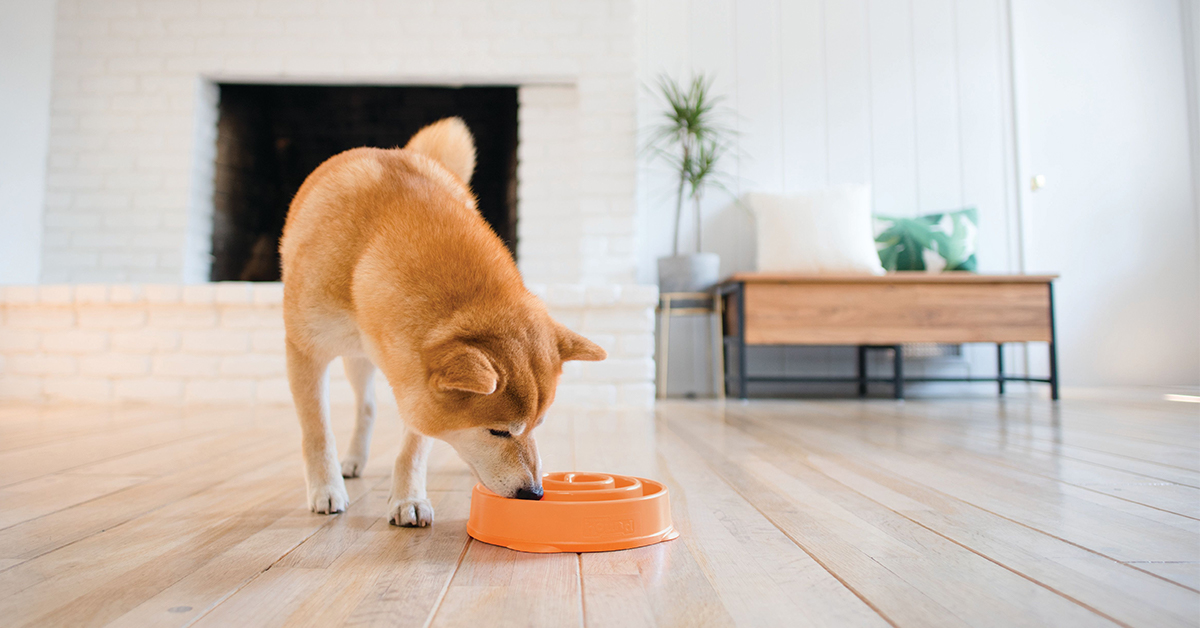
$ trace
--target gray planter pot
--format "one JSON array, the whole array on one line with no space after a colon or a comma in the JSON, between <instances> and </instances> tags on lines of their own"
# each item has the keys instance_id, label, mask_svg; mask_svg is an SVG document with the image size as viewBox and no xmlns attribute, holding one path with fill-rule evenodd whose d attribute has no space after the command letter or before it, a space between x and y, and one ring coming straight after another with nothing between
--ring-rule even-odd
<instances>
[{"instance_id":1,"label":"gray planter pot","mask_svg":"<svg viewBox=\"0 0 1200 628\"><path fill-rule=\"evenodd\" d=\"M659 258L657 262L660 292L705 292L719 281L719 255L712 253L699 253L696 254Z\"/></svg>"}]
</instances>

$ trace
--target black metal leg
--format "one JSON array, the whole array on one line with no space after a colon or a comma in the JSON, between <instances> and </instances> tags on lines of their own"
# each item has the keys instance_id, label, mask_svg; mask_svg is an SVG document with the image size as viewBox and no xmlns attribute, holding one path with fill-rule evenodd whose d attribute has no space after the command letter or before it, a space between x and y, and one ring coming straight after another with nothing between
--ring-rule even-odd
<instances>
[{"instance_id":1,"label":"black metal leg","mask_svg":"<svg viewBox=\"0 0 1200 628\"><path fill-rule=\"evenodd\" d=\"M725 331L725 322L721 320L721 357L725 359L721 359L721 389L726 395L730 394L730 343L726 342Z\"/></svg>"},{"instance_id":2,"label":"black metal leg","mask_svg":"<svg viewBox=\"0 0 1200 628\"><path fill-rule=\"evenodd\" d=\"M1058 375L1057 358L1056 343L1050 342L1048 346L1049 352L1049 364L1050 372L1049 376L1052 400L1059 400L1059 386Z\"/></svg>"},{"instance_id":3,"label":"black metal leg","mask_svg":"<svg viewBox=\"0 0 1200 628\"><path fill-rule=\"evenodd\" d=\"M894 399L904 399L903 361L902 345L896 345L893 347L894 355Z\"/></svg>"},{"instance_id":4,"label":"black metal leg","mask_svg":"<svg viewBox=\"0 0 1200 628\"><path fill-rule=\"evenodd\" d=\"M997 343L997 382L999 395L1003 396L1005 393L1005 372L1003 348L1003 343Z\"/></svg>"},{"instance_id":5,"label":"black metal leg","mask_svg":"<svg viewBox=\"0 0 1200 628\"><path fill-rule=\"evenodd\" d=\"M1057 357L1056 344L1056 332L1053 283L1048 283L1049 304L1050 334L1051 338L1048 345L1049 355L1049 376L1052 400L1059 400L1059 387Z\"/></svg>"},{"instance_id":6,"label":"black metal leg","mask_svg":"<svg viewBox=\"0 0 1200 628\"><path fill-rule=\"evenodd\" d=\"M858 397L866 397L868 385L867 378L867 348L864 344L857 347L857 363Z\"/></svg>"},{"instance_id":7,"label":"black metal leg","mask_svg":"<svg viewBox=\"0 0 1200 628\"><path fill-rule=\"evenodd\" d=\"M730 338L723 336L722 341L723 360L720 366L722 370L721 375L721 383L726 396L730 396L731 392L730 381L730 368L732 359L730 345Z\"/></svg>"},{"instance_id":8,"label":"black metal leg","mask_svg":"<svg viewBox=\"0 0 1200 628\"><path fill-rule=\"evenodd\" d=\"M736 288L737 300L737 342L738 376L739 381L738 388L738 396L742 399L747 399L748 393L748 381L745 334L745 288L744 283L739 283Z\"/></svg>"},{"instance_id":9,"label":"black metal leg","mask_svg":"<svg viewBox=\"0 0 1200 628\"><path fill-rule=\"evenodd\" d=\"M715 290L715 300L714 307L717 311L717 318L718 332L717 336L721 353L718 359L717 367L721 369L718 384L721 388L722 397L727 396L729 389L729 370L728 366L729 358L729 354L726 331L723 296L719 286Z\"/></svg>"}]
</instances>

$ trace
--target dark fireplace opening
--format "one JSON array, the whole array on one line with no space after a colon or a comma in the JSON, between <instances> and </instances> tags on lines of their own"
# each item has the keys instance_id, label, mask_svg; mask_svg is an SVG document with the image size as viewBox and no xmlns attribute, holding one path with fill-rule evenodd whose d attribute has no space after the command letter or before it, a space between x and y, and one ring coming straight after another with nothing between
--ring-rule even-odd
<instances>
[{"instance_id":1,"label":"dark fireplace opening","mask_svg":"<svg viewBox=\"0 0 1200 628\"><path fill-rule=\"evenodd\" d=\"M277 250L289 204L305 178L324 160L340 152L360 146L387 148L403 146L419 128L447 116L461 116L473 133L477 147L477 167L471 183L481 214L516 256L517 87L513 86L448 88L444 87L341 86L219 84L219 110L215 177L211 280L279 281L280 271Z\"/></svg>"}]
</instances>

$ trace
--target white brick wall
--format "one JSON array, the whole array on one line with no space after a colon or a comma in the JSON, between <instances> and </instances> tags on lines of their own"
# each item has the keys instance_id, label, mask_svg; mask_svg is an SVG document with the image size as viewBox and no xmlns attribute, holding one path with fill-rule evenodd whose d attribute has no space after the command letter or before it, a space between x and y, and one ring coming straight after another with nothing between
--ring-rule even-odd
<instances>
[{"instance_id":1,"label":"white brick wall","mask_svg":"<svg viewBox=\"0 0 1200 628\"><path fill-rule=\"evenodd\" d=\"M520 84L518 255L525 277L538 282L629 283L634 275L635 97L633 0L58 0L43 252L43 282L198 282L207 279L211 231L212 158L215 152L216 80L310 83L350 82L372 84Z\"/></svg>"},{"instance_id":2,"label":"white brick wall","mask_svg":"<svg viewBox=\"0 0 1200 628\"><path fill-rule=\"evenodd\" d=\"M290 403L285 367L280 284L254 284L233 282L187 286L122 284L16 286L0 287L0 400L71 401L241 402ZM530 285L531 290L545 300L555 318L604 346L611 354L607 361L595 363L567 362L556 403L563 405L650 406L654 400L653 311L658 296L655 286L619 285ZM332 368L332 399L340 403L353 400L339 360ZM381 403L394 403L382 377L378 379Z\"/></svg>"}]
</instances>

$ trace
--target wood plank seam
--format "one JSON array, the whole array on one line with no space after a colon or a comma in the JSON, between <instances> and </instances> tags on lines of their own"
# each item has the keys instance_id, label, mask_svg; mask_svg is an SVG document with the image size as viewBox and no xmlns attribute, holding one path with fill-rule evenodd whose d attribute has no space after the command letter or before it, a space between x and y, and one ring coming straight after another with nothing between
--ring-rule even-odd
<instances>
[{"instance_id":1,"label":"wood plank seam","mask_svg":"<svg viewBox=\"0 0 1200 628\"><path fill-rule=\"evenodd\" d=\"M290 554L302 546L310 539L322 530L336 522L336 516L331 516L319 526L315 527L309 534L305 536L281 554L267 566L254 575L244 580L235 587L231 588L226 594L213 603L206 609L187 622L184 626L190 626L200 621L218 608L226 601L248 586L258 578L264 575ZM351 507L365 499L375 487L379 486L390 480L385 478L379 478L374 485L349 503ZM287 457L295 454L288 454L282 457Z\"/></svg>"},{"instance_id":2,"label":"wood plank seam","mask_svg":"<svg viewBox=\"0 0 1200 628\"><path fill-rule=\"evenodd\" d=\"M1134 628L1129 624L1125 623L1093 606L1050 585L1042 582L959 541L891 507L848 485L810 465L805 466L822 475L886 509L894 514L899 516L947 541L1000 567L1026 580L1074 603L1098 615L1126 628Z\"/></svg>"},{"instance_id":3,"label":"wood plank seam","mask_svg":"<svg viewBox=\"0 0 1200 628\"><path fill-rule=\"evenodd\" d=\"M970 505L997 517L1033 531L1050 537L1116 563L1126 564L1124 561L1078 543L1061 537L1048 531L1044 531L1020 521L1007 516L985 507L975 504ZM1130 567L1176 586L1198 593L1200 590L1166 578L1154 573L1134 566ZM927 487L932 491L937 493L948 499L962 501L951 495L932 487Z\"/></svg>"},{"instance_id":4,"label":"wood plank seam","mask_svg":"<svg viewBox=\"0 0 1200 628\"><path fill-rule=\"evenodd\" d=\"M780 525L773 516L763 510L748 496L743 493L735 483L729 481L725 473L715 466L708 464L709 468L743 499L754 508L802 551L859 599L882 619L894 628L901 628L898 624L879 608L860 591L832 569L827 563L819 558L802 543ZM688 436L680 432L671 425L667 425L669 429L686 442L690 442ZM709 457L701 456L707 463Z\"/></svg>"},{"instance_id":5,"label":"wood plank seam","mask_svg":"<svg viewBox=\"0 0 1200 628\"><path fill-rule=\"evenodd\" d=\"M110 492L99 495L86 500L71 504L66 507L43 513L35 517L10 524L0 528L0 532L15 526L29 523L37 520L72 508L89 504L97 500L117 495L123 492L132 490L142 485L165 476L152 476L146 478L144 481ZM255 446L266 440L261 441L252 441L236 447L232 450L224 453L231 453ZM273 463L291 454L283 454L277 457L265 460L266 463ZM8 488L14 486L19 486L24 483L38 479L37 477L28 479L2 488ZM165 475L171 475L195 466L199 466L203 463L197 463L191 466L173 470L171 474ZM135 516L141 516L157 510L157 509L145 511ZM179 499L186 499L189 495L185 495ZM58 472L61 473L70 473L68 472ZM124 456L117 456L119 458Z\"/></svg>"},{"instance_id":6,"label":"wood plank seam","mask_svg":"<svg viewBox=\"0 0 1200 628\"><path fill-rule=\"evenodd\" d=\"M898 516L904 518L936 535L1024 578L1080 605L1123 626L1130 625L1084 601L1077 596L1072 595L1051 584L1041 581L952 537L895 508L889 506L885 503L833 476L818 467L799 459L795 464L801 464L856 493ZM877 473L886 473L886 470L869 463L860 463L853 461L845 461L841 464L859 468L870 467ZM1116 561L1125 564L1133 562L1176 562L1174 561ZM927 485L920 485L923 490L937 491ZM902 478L902 482L916 485L915 481ZM966 506L983 510L979 506L962 502ZM959 501L952 496L947 497L952 500Z\"/></svg>"},{"instance_id":7,"label":"wood plank seam","mask_svg":"<svg viewBox=\"0 0 1200 628\"><path fill-rule=\"evenodd\" d=\"M423 628L430 628L434 621L450 588L455 576L458 572L466 556L471 545L476 542L473 538L468 537L461 550L454 567L447 578L445 583L427 618L422 627Z\"/></svg>"},{"instance_id":8,"label":"wood plank seam","mask_svg":"<svg viewBox=\"0 0 1200 628\"><path fill-rule=\"evenodd\" d=\"M1107 465L1093 461L1057 453L1056 455L1086 464L1108 468L1119 472L1142 476L1162 482L1193 488L1200 488L1200 479L1195 485L1182 481L1169 479ZM1162 466L1169 466L1157 460L1150 460L1118 454L1110 451L1090 448L1075 444L1067 444L1068 447L1078 448L1108 456L1117 456L1141 463ZM1046 453L1020 443L1008 442L1006 447L1018 447L1026 451ZM1062 445L1054 440L1041 437L1029 436L1030 440L1057 446ZM954 417L956 423L971 423L971 418L958 415ZM1190 469L1177 467L1170 467L1193 474L1197 473ZM902 416L891 412L888 416L895 418ZM886 408L880 408L886 412ZM1098 433L1108 435L1104 432Z\"/></svg>"},{"instance_id":9,"label":"wood plank seam","mask_svg":"<svg viewBox=\"0 0 1200 628\"><path fill-rule=\"evenodd\" d=\"M576 553L576 564L579 592L579 602L580 624L581 628L587 628L586 599L586 593L584 588L583 565L582 553Z\"/></svg>"},{"instance_id":10,"label":"wood plank seam","mask_svg":"<svg viewBox=\"0 0 1200 628\"><path fill-rule=\"evenodd\" d=\"M113 461L130 455L142 453L167 446L174 445L203 434L218 433L220 429L215 429L197 434L190 434L173 439L154 443L146 446L114 454L109 456L88 461L72 466L49 470L42 474L23 478L15 482L10 482L6 484L0 484L0 488L5 488L29 480L36 479L57 473L64 473L95 464Z\"/></svg>"},{"instance_id":11,"label":"wood plank seam","mask_svg":"<svg viewBox=\"0 0 1200 628\"><path fill-rule=\"evenodd\" d=\"M963 548L978 556L1019 576L1023 579L1032 583L1091 612L1111 620L1120 625L1128 626L1130 624L1114 619L1111 614L1100 611L1090 604L1082 603L1077 596L1067 594L1058 588L1043 582L993 559L985 554L981 553L926 525L894 509L830 475L810 464L797 460L792 456L787 456L788 460L795 464L800 464L813 471L877 504L892 513L897 514L943 539ZM793 439L791 435L784 434L767 426L762 426L762 430L773 434L772 439L776 438ZM886 470L870 465L879 473L886 473ZM922 485L924 490L937 491L927 485ZM953 501L958 501L952 496L946 497ZM978 506L966 504L970 507L982 509ZM717 473L721 472L714 467Z\"/></svg>"},{"instance_id":12,"label":"wood plank seam","mask_svg":"<svg viewBox=\"0 0 1200 628\"><path fill-rule=\"evenodd\" d=\"M198 487L195 491L185 494L170 502L163 503L144 511L129 514L128 518L107 526L101 532L116 529L133 521L167 507L179 501L193 497L227 481L228 478L202 487ZM83 536L53 547L48 546L42 551L34 555L23 556L25 562L33 560L91 538L95 533ZM52 516L57 513L48 513L39 517L16 524L6 529L29 524L43 518ZM282 454L266 461L268 464L278 462L292 454ZM153 480L129 487L120 492L135 490L153 481ZM113 493L93 499L86 503L110 497ZM57 512L63 512L84 504L79 504Z\"/></svg>"},{"instance_id":13,"label":"wood plank seam","mask_svg":"<svg viewBox=\"0 0 1200 628\"><path fill-rule=\"evenodd\" d=\"M1055 477L1033 470L1026 466L1019 466L1008 462L1002 459L984 455L981 459L997 465L1011 469L1017 472L1032 475L1090 492L1135 504L1185 518L1200 521L1200 518L1142 502L1138 501L1134 498L1111 494L1086 485ZM1158 478L1152 478L1160 481L1146 484L1177 486L1188 486L1192 488L1200 488ZM938 441L928 439L916 434L908 437L921 441L937 445L943 444ZM1115 471L1150 477L1118 469L1114 469ZM1086 464L1092 464L1086 461L1080 461Z\"/></svg>"},{"instance_id":14,"label":"wood plank seam","mask_svg":"<svg viewBox=\"0 0 1200 628\"><path fill-rule=\"evenodd\" d=\"M1000 460L985 458L988 462L1009 468L1015 471L1025 473L1101 495L1111 498L1127 502L1166 513L1200 522L1200 518L1139 501L1133 498L1104 492L1089 486L1050 476L1043 473L1037 472ZM1173 482L1163 481L1162 482L1142 484L1145 485L1178 486L1185 486Z\"/></svg>"}]
</instances>

